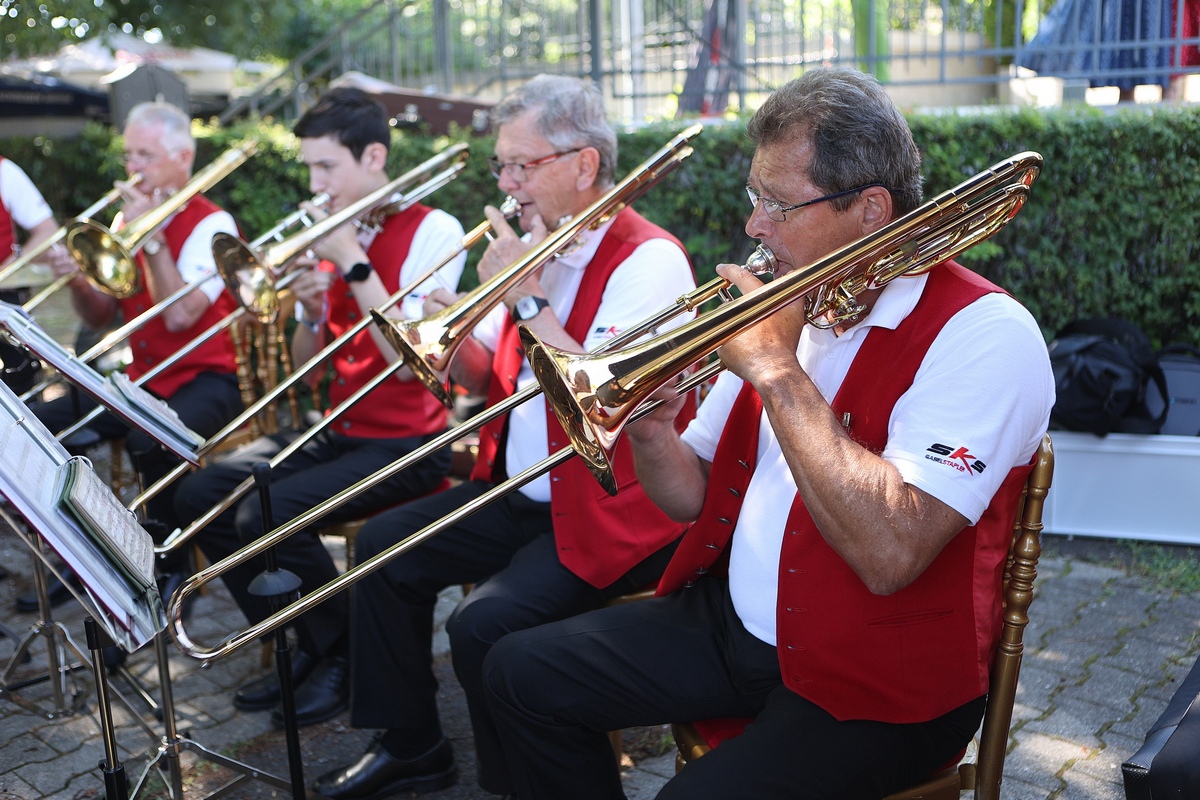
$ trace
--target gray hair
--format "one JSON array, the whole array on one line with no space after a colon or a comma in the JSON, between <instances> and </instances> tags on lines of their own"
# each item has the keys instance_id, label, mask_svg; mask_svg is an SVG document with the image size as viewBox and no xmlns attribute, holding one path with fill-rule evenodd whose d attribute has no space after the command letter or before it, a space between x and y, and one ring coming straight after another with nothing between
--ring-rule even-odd
<instances>
[{"instance_id":1,"label":"gray hair","mask_svg":"<svg viewBox=\"0 0 1200 800\"><path fill-rule=\"evenodd\" d=\"M559 151L588 147L594 147L599 153L598 187L606 188L613 184L617 157L616 133L606 119L603 95L593 83L581 79L543 74L533 78L506 96L491 112L494 130L526 113L535 114L538 132Z\"/></svg>"},{"instance_id":2,"label":"gray hair","mask_svg":"<svg viewBox=\"0 0 1200 800\"><path fill-rule=\"evenodd\" d=\"M807 139L813 149L808 178L816 187L830 194L870 184L882 184L891 193L896 217L919 207L922 195L921 156L904 117L875 78L851 69L837 68L811 70L775 91L753 116L746 131L756 145L775 144L798 138ZM839 210L846 210L854 201L853 195L829 201Z\"/></svg>"},{"instance_id":3,"label":"gray hair","mask_svg":"<svg viewBox=\"0 0 1200 800\"><path fill-rule=\"evenodd\" d=\"M130 111L125 122L126 128L132 125L150 126L161 125L162 131L160 142L168 151L176 152L187 148L194 153L196 149L195 142L190 129L190 118L178 106L163 102L144 102L134 106Z\"/></svg>"}]
</instances>

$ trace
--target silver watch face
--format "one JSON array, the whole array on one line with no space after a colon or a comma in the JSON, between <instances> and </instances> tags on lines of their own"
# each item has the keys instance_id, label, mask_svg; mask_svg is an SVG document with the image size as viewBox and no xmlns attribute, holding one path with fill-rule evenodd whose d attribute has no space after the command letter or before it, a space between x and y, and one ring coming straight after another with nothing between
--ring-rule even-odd
<instances>
[{"instance_id":1,"label":"silver watch face","mask_svg":"<svg viewBox=\"0 0 1200 800\"><path fill-rule=\"evenodd\" d=\"M514 315L518 321L525 321L533 318L540 312L541 308L548 306L550 304L545 300L531 295L518 300L514 307L515 314Z\"/></svg>"}]
</instances>

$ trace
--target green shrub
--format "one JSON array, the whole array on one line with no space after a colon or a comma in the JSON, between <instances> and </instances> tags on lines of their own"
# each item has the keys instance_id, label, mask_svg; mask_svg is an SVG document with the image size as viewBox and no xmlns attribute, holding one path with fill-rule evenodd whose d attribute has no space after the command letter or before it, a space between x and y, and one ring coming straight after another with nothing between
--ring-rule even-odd
<instances>
[{"instance_id":1,"label":"green shrub","mask_svg":"<svg viewBox=\"0 0 1200 800\"><path fill-rule=\"evenodd\" d=\"M927 197L944 191L1003 158L1026 149L1044 155L1045 167L1025 208L1004 231L960 257L964 263L1005 287L1030 308L1048 338L1067 321L1080 317L1112 315L1132 320L1158 345L1174 342L1200 343L1200 108L1163 106L1106 112L1082 107L1063 110L999 110L986 114L909 115L914 135L924 155ZM741 121L709 125L693 143L694 153L636 202L641 213L676 234L689 250L701 281L713 276L716 263L742 261L756 244L743 231L748 206L743 189L752 154ZM269 122L242 122L228 129L198 128L200 165L244 137L258 136L259 152L209 194L234 212L248 238L265 231L310 195L294 138L282 126ZM105 128L91 125L76 140L45 137L0 140L0 151L24 167L62 218L73 215L104 193L120 175L119 144ZM456 215L468 230L483 221L482 205L502 200L485 164L494 142L488 137L469 138L465 132L439 138L397 130L389 165L395 176L456 140L469 141L473 153L462 176L430 197L429 202ZM626 174L685 126L678 121L621 132L618 177ZM483 248L476 247L469 258L465 286L475 285L473 266Z\"/></svg>"}]
</instances>

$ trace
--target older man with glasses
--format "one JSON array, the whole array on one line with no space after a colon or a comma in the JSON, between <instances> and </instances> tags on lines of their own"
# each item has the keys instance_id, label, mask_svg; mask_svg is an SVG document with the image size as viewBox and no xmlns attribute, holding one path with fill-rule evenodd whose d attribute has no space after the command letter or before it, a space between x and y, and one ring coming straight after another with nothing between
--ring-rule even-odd
<instances>
[{"instance_id":1,"label":"older man with glasses","mask_svg":"<svg viewBox=\"0 0 1200 800\"><path fill-rule=\"evenodd\" d=\"M402 791L432 791L452 784L457 776L454 756L439 724L431 651L434 606L440 589L457 584L475 584L448 624L454 667L465 692L474 729L480 786L495 794L513 789L489 712L481 697L481 664L491 645L506 633L580 613L657 580L683 529L652 505L634 481L629 451L622 448L616 457L620 493L611 499L577 459L562 465L394 560L358 584L352 628L352 725L382 731L359 760L317 779L315 791L335 800L375 797ZM535 380L518 342L517 322L528 326L544 341L573 350L592 350L695 286L687 255L677 239L626 207L602 224L581 234L576 247L515 287L461 346L449 370L454 381L493 405ZM546 238L562 221L582 212L613 187L617 145L597 89L573 78L538 76L505 99L493 111L498 134L491 166L500 190L520 203L520 237L491 205L484 210L497 233L478 264L481 282L488 280ZM505 477L515 475L566 445L568 440L540 397L483 428L475 473L467 483L375 517L359 533L355 558L360 563L473 500ZM435 289L425 306L429 314L456 300L451 293Z\"/></svg>"},{"instance_id":2,"label":"older man with glasses","mask_svg":"<svg viewBox=\"0 0 1200 800\"><path fill-rule=\"evenodd\" d=\"M75 274L69 286L73 308L86 325L99 329L109 325L118 313L131 320L188 284L197 288L135 331L129 339L133 359L124 371L135 381L234 310L237 304L216 271L211 243L214 233L239 234L232 216L201 194L191 198L155 235L146 240L136 258L141 289L131 297L119 300L98 290L86 279L69 256L51 259L55 274ZM118 225L157 207L191 178L196 149L188 115L171 104L149 101L132 107L123 129L124 159L128 175L141 175L141 182L117 181L123 200ZM214 337L144 385L146 389L169 404L184 425L204 437L212 436L242 409L233 344L228 334ZM127 436L126 446L148 485L167 473L177 461L142 433L132 432L113 415L103 414L87 425L103 441ZM69 395L32 407L35 413L51 432L63 430L95 405L91 399ZM168 488L148 504L149 529L158 537L178 526L173 507L173 488ZM167 596L183 576L186 565L179 558L163 588Z\"/></svg>"}]
</instances>

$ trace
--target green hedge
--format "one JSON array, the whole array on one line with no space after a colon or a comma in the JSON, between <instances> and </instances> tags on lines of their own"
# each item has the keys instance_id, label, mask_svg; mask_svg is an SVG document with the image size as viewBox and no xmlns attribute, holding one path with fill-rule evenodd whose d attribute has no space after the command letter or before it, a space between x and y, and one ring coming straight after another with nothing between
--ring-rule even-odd
<instances>
[{"instance_id":1,"label":"green hedge","mask_svg":"<svg viewBox=\"0 0 1200 800\"><path fill-rule=\"evenodd\" d=\"M1200 343L1200 108L1163 106L1106 113L1093 109L995 111L987 114L910 115L910 123L924 155L927 197L949 188L999 160L1024 149L1042 153L1046 165L1025 209L1002 233L964 254L960 260L1006 287L1031 309L1048 338L1065 323L1078 317L1112 315L1136 321L1157 345L1176 342ZM702 279L711 278L716 263L742 260L755 246L742 231L748 207L743 190L751 156L742 121L708 126L694 142L695 153L636 203L642 213L675 233L688 247ZM247 235L257 236L309 195L293 138L273 123L242 123L227 129L204 128L199 132L201 165L242 137L257 135L261 142L259 153L209 194L234 212ZM63 219L100 197L120 175L119 144L106 128L91 126L77 139L0 139L0 151L25 168ZM432 203L456 215L467 229L483 221L482 206L501 200L484 162L493 141L473 137L472 155L462 177L430 197ZM619 175L627 173L684 127L678 121L621 133ZM393 175L421 161L457 137L432 137L397 131L392 154ZM480 253L478 247L469 260L469 271Z\"/></svg>"}]
</instances>

